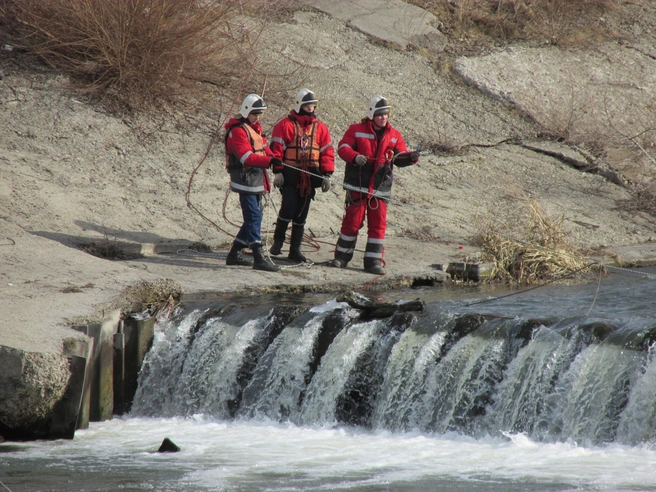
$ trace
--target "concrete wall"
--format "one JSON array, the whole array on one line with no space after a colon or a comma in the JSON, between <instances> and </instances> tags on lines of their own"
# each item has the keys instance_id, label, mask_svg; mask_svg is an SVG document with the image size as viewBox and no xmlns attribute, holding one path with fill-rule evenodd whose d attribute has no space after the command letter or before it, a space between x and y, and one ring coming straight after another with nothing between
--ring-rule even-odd
<instances>
[{"instance_id":1,"label":"concrete wall","mask_svg":"<svg viewBox=\"0 0 656 492\"><path fill-rule=\"evenodd\" d=\"M30 352L0 345L0 436L8 440L20 440L73 438L76 430L88 427L90 421L103 421L124 413L129 410L137 387L137 378L144 358L152 343L155 323L153 318L138 320L131 317L121 321L118 309L102 323L77 326L73 327L85 336L64 340L60 354Z\"/></svg>"}]
</instances>

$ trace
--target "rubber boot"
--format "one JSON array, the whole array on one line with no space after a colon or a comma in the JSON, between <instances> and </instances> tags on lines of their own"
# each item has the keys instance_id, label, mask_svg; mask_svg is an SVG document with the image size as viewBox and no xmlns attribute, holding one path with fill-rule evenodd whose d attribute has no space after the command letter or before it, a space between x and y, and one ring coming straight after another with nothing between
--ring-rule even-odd
<instances>
[{"instance_id":1,"label":"rubber boot","mask_svg":"<svg viewBox=\"0 0 656 492\"><path fill-rule=\"evenodd\" d=\"M259 270L263 271L276 272L280 270L280 268L272 263L270 260L263 255L261 247L257 247L252 250L254 259L253 266L253 270Z\"/></svg>"},{"instance_id":2,"label":"rubber boot","mask_svg":"<svg viewBox=\"0 0 656 492\"><path fill-rule=\"evenodd\" d=\"M364 260L364 270L369 273L377 275L381 275L385 273L382 264L382 259L384 251L383 243L382 239L374 238L369 237L366 244Z\"/></svg>"},{"instance_id":3,"label":"rubber boot","mask_svg":"<svg viewBox=\"0 0 656 492\"><path fill-rule=\"evenodd\" d=\"M349 259L341 255L336 255L336 256L330 263L331 266L337 268L346 268L349 262Z\"/></svg>"},{"instance_id":4,"label":"rubber boot","mask_svg":"<svg viewBox=\"0 0 656 492\"><path fill-rule=\"evenodd\" d=\"M370 264L369 266L365 266L364 270L369 273L377 275L381 275L385 273L385 271L379 261L378 263Z\"/></svg>"},{"instance_id":5,"label":"rubber boot","mask_svg":"<svg viewBox=\"0 0 656 492\"><path fill-rule=\"evenodd\" d=\"M249 266L253 265L253 261L251 259L244 257L241 253L242 248L243 250L243 245L233 242L232 247L226 258L226 266Z\"/></svg>"},{"instance_id":6,"label":"rubber boot","mask_svg":"<svg viewBox=\"0 0 656 492\"><path fill-rule=\"evenodd\" d=\"M304 232L304 225L292 225L292 229L290 245L290 251L288 257L290 260L302 263L304 263L307 261L306 257L302 254L300 249L303 238Z\"/></svg>"},{"instance_id":7,"label":"rubber boot","mask_svg":"<svg viewBox=\"0 0 656 492\"><path fill-rule=\"evenodd\" d=\"M274 240L273 244L269 250L270 254L276 256L281 254L281 250L284 243L286 232L288 226L288 222L282 220L278 217L274 234Z\"/></svg>"}]
</instances>

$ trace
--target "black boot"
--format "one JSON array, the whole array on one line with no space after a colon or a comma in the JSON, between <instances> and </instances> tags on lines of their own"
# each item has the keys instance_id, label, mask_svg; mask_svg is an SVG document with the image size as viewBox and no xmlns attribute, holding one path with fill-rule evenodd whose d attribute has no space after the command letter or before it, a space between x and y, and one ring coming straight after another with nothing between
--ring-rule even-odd
<instances>
[{"instance_id":1,"label":"black boot","mask_svg":"<svg viewBox=\"0 0 656 492\"><path fill-rule=\"evenodd\" d=\"M290 251L288 257L290 260L303 263L307 261L306 257L301 253L300 247L302 242L304 231L304 225L297 225L293 224L292 229L290 245Z\"/></svg>"},{"instance_id":2,"label":"black boot","mask_svg":"<svg viewBox=\"0 0 656 492\"><path fill-rule=\"evenodd\" d=\"M377 275L383 275L385 272L382 266L378 263L379 264L374 264L367 266L365 266L364 270L369 273L371 273Z\"/></svg>"},{"instance_id":3,"label":"black boot","mask_svg":"<svg viewBox=\"0 0 656 492\"><path fill-rule=\"evenodd\" d=\"M270 260L263 255L261 247L257 247L252 249L254 261L253 264L253 269L272 272L276 272L280 270L280 268L272 263Z\"/></svg>"},{"instance_id":4,"label":"black boot","mask_svg":"<svg viewBox=\"0 0 656 492\"><path fill-rule=\"evenodd\" d=\"M329 264L334 267L337 268L344 268L348 265L349 261L350 260L345 257L340 255L337 255Z\"/></svg>"},{"instance_id":5,"label":"black boot","mask_svg":"<svg viewBox=\"0 0 656 492\"><path fill-rule=\"evenodd\" d=\"M253 261L248 258L242 257L241 250L243 249L243 245L233 242L232 247L226 258L226 266L249 266L253 265Z\"/></svg>"},{"instance_id":6,"label":"black boot","mask_svg":"<svg viewBox=\"0 0 656 492\"><path fill-rule=\"evenodd\" d=\"M281 249L284 243L286 232L288 226L288 222L282 220L278 217L274 234L274 242L269 251L271 254L276 256L281 254Z\"/></svg>"}]
</instances>

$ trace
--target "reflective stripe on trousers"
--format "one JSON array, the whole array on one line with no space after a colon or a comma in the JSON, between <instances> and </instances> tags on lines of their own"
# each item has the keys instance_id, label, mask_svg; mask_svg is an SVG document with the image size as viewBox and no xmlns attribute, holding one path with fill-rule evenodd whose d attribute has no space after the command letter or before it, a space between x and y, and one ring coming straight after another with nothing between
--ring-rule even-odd
<instances>
[{"instance_id":1,"label":"reflective stripe on trousers","mask_svg":"<svg viewBox=\"0 0 656 492\"><path fill-rule=\"evenodd\" d=\"M349 261L353 258L356 243L359 230L363 227L365 219L367 219L368 239L365 254L365 267L378 264L383 257L383 242L385 237L387 205L384 201L376 198L362 200L360 196L367 196L357 193L351 193L351 203L347 206L335 252L335 257Z\"/></svg>"},{"instance_id":2,"label":"reflective stripe on trousers","mask_svg":"<svg viewBox=\"0 0 656 492\"><path fill-rule=\"evenodd\" d=\"M384 249L383 244L384 240L370 237L367 241L364 256L364 267L367 268L377 265L381 265L383 257Z\"/></svg>"}]
</instances>

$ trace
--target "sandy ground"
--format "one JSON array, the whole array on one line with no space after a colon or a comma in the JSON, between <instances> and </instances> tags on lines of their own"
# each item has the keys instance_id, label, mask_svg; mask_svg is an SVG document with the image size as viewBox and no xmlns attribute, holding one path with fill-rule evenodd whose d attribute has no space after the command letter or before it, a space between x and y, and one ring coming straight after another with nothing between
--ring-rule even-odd
<instances>
[{"instance_id":1,"label":"sandy ground","mask_svg":"<svg viewBox=\"0 0 656 492\"><path fill-rule=\"evenodd\" d=\"M522 48L455 60L456 75L438 73L419 49L392 49L341 19L319 11L303 11L269 29L261 55L266 67L279 72L297 70L283 93L265 94L270 108L262 121L266 131L289 110L291 99L300 86L310 87L320 98L318 114L328 124L335 144L349 125L364 116L370 96L381 93L393 102L392 124L402 131L409 146L423 148L419 165L397 172L388 219L385 277L376 277L361 271L363 240L348 270L327 267L341 223L344 195L341 185L344 163L338 159L332 190L316 195L307 224L308 240L303 247L314 266L293 266L283 260L274 260L285 267L279 274L225 266L225 252L241 221L236 195L229 194L221 145L212 146L209 157L189 181L233 101L224 100L200 113L117 118L88 103L69 89L66 78L44 67L26 67L18 53L1 52L0 120L0 344L27 350L58 351L71 321L99 313L126 287L142 281L172 278L188 293L250 291L272 288L306 290L351 288L361 290L443 278L435 265L474 259L480 254L471 239L494 220L513 222L512 210L524 207L527 199L535 200L553 217L563 217L563 226L576 246L594 249L596 258L609 263L623 258L636 263L656 260L655 217L634 208L632 194L597 170L610 164L590 157L583 149L539 139L548 105L572 90L554 74L580 72L594 74L600 66L613 77L587 78L586 84L602 84L605 98L616 100L623 111L644 107L654 100L656 61L649 45L611 44L594 53L577 56L550 48ZM142 256L116 261L91 256L83 245L116 247ZM265 210L265 225L274 226L280 194L273 192ZM440 36L428 38L426 49L440 49ZM633 174L649 183L650 172L642 167ZM643 120L641 109L635 118L626 115L627 125ZM188 206L186 192L193 205L214 224ZM638 87L627 95L626 80ZM459 148L459 153L443 153L444 147ZM632 64L621 62L630 51ZM263 236L271 243L270 229Z\"/></svg>"}]
</instances>

